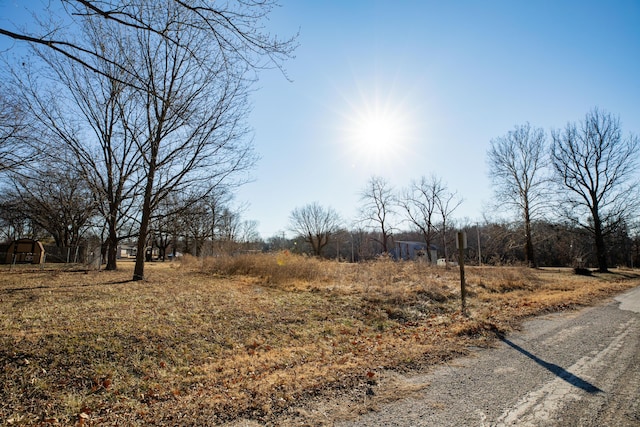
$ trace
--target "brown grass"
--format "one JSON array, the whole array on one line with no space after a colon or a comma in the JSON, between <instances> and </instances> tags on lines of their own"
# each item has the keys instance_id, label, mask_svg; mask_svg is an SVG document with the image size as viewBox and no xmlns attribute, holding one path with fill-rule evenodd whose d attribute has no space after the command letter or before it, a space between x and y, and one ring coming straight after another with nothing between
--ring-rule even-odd
<instances>
[{"instance_id":1,"label":"brown grass","mask_svg":"<svg viewBox=\"0 0 640 427\"><path fill-rule=\"evenodd\" d=\"M571 270L536 270L512 267L467 268L469 317L462 316L459 310L459 277L457 269L443 269L410 262L381 261L362 264L344 264L281 253L205 259L186 258L182 263L148 264L146 282L130 282L131 265L123 264L118 272L62 271L47 267L43 270L3 270L0 281L0 424L10 425L215 425L242 419L269 424L325 425L334 417L353 415L336 411L319 419L301 409L305 401L342 394L352 396L355 412L368 409L374 393L379 402L424 386L399 384L394 373L421 369L467 352L470 346L489 346L498 331L508 331L528 316L590 304L640 283L637 272L625 271L588 277L574 275Z\"/></svg>"}]
</instances>

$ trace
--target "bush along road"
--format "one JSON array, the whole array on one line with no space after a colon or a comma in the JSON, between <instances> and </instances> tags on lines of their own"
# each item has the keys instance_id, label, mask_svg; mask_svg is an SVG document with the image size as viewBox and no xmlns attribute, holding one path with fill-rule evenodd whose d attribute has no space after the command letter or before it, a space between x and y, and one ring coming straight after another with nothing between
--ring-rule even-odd
<instances>
[{"instance_id":1,"label":"bush along road","mask_svg":"<svg viewBox=\"0 0 640 427\"><path fill-rule=\"evenodd\" d=\"M407 378L407 382L427 385L421 391L399 401L378 407L376 411L365 414L355 420L336 424L341 427L362 426L585 426L640 426L640 286L601 305L570 313L557 314L540 317L526 323L521 332L500 338L495 349L477 352L473 356L455 360L427 375Z\"/></svg>"}]
</instances>

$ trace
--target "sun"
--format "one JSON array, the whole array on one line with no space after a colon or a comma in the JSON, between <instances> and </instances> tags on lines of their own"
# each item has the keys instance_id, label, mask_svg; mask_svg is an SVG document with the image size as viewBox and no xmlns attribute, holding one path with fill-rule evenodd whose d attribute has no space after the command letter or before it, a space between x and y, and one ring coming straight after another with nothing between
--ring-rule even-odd
<instances>
[{"instance_id":1,"label":"sun","mask_svg":"<svg viewBox=\"0 0 640 427\"><path fill-rule=\"evenodd\" d=\"M394 98L391 93L381 97L379 89L375 89L369 95L361 91L355 101L348 102L348 109L343 114L344 119L343 136L344 152L354 167L379 168L386 166L391 166L406 157L408 150L413 138L414 129L412 116L405 104Z\"/></svg>"},{"instance_id":2,"label":"sun","mask_svg":"<svg viewBox=\"0 0 640 427\"><path fill-rule=\"evenodd\" d=\"M366 114L357 118L353 125L352 133L353 143L357 145L359 151L369 152L378 156L388 154L398 142L398 138L402 132L402 125L398 119L390 115L386 114L375 113L373 114Z\"/></svg>"}]
</instances>

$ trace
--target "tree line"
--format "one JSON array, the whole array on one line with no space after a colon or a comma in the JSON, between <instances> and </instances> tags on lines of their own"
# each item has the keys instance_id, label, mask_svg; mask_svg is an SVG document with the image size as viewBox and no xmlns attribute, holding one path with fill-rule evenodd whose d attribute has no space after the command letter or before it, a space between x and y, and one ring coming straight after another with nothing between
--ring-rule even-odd
<instances>
[{"instance_id":1,"label":"tree line","mask_svg":"<svg viewBox=\"0 0 640 427\"><path fill-rule=\"evenodd\" d=\"M525 259L525 248L523 236L523 222L507 220L491 220L485 219L477 221L465 218L452 220L452 225L445 233L437 234L437 241L445 241L451 249L448 261L457 261L457 252L455 246L457 231L467 232L468 247L466 251L465 263L471 265L490 265L494 266L515 265L530 265ZM582 267L597 266L597 260L594 248L593 239L585 230L567 223L544 221L535 221L531 224L534 245L539 266L560 267ZM339 228L331 237L330 243L325 246L322 252L323 258L355 262L376 259L384 254L378 241L380 233L373 230L361 228ZM640 265L640 234L637 230L622 229L607 238L609 249L609 260L611 265L636 267ZM286 250L309 254L314 254L313 249L304 236L300 235L290 238L279 236L269 237L262 245L264 250ZM397 230L389 243L390 254L394 253L394 242L409 241L423 242L421 234L417 231ZM445 258L442 244L438 244L436 249L439 257Z\"/></svg>"},{"instance_id":2,"label":"tree line","mask_svg":"<svg viewBox=\"0 0 640 427\"><path fill-rule=\"evenodd\" d=\"M485 218L482 226L456 221L451 217L463 200L437 176L423 177L397 192L383 177L372 177L361 192L361 211L356 223L363 227L377 247L377 253L391 253L394 240L411 239L425 243L428 249L437 244L439 255L448 260L450 256L448 249L454 241L453 228L466 229L478 236L474 258L480 263L522 263L530 266L592 264L605 273L611 265L638 265L638 250L640 237L638 163L640 144L636 135L623 136L619 117L594 107L580 123L569 122L565 128L551 131L549 143L546 132L529 124L519 125L505 135L492 139L486 156L493 188L493 208L509 216L509 222L495 218ZM324 247L330 248L331 238L344 240L345 232L338 214L331 208L325 208L316 202L294 210L290 217L291 230L299 236L315 255L321 255ZM427 251L427 257L431 262L431 251Z\"/></svg>"},{"instance_id":3,"label":"tree line","mask_svg":"<svg viewBox=\"0 0 640 427\"><path fill-rule=\"evenodd\" d=\"M525 260L532 265L537 265L532 226L534 220L550 218L577 228L591 237L599 271L606 272L611 264L611 239L638 227L638 202L640 198L638 175L638 157L640 144L636 135L623 136L619 117L594 107L581 122L570 122L562 129L552 130L550 143L546 142L545 132L540 128L533 128L529 124L518 126L506 135L492 140L488 156L491 177L494 184L496 199L508 206L520 217L524 225Z\"/></svg>"},{"instance_id":4,"label":"tree line","mask_svg":"<svg viewBox=\"0 0 640 427\"><path fill-rule=\"evenodd\" d=\"M253 150L250 129L246 122L250 106L249 96L260 69L274 67L281 68L295 50L295 36L285 41L264 31L263 23L277 3L269 0L234 2L159 0L93 1L61 0L45 10L34 11L40 18L35 26L16 30L0 27L0 35L29 45L29 53L19 58L5 54L2 72L0 127L0 170L3 176L2 208L5 223L13 229L12 234L21 234L26 220L34 235L39 228L51 234L57 244L75 244L89 229L103 240L108 269L115 269L119 242L131 239L137 240L137 254L133 280L143 279L146 247L167 226L164 219L214 200L216 205L215 222L221 218L221 199L247 180L257 158Z\"/></svg>"}]
</instances>

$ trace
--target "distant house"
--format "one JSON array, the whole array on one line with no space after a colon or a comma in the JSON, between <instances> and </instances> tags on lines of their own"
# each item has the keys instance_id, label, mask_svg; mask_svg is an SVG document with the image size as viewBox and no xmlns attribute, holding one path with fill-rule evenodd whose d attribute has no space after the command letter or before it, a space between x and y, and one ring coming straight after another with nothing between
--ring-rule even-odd
<instances>
[{"instance_id":1,"label":"distant house","mask_svg":"<svg viewBox=\"0 0 640 427\"><path fill-rule=\"evenodd\" d=\"M437 248L434 244L429 248L426 243L417 241L396 241L393 253L394 260L424 260L425 262L429 260L428 252L426 251L430 250L432 263L435 263L437 256Z\"/></svg>"},{"instance_id":2,"label":"distant house","mask_svg":"<svg viewBox=\"0 0 640 427\"><path fill-rule=\"evenodd\" d=\"M137 246L132 244L123 244L118 246L117 257L118 259L127 258L135 258L137 253Z\"/></svg>"},{"instance_id":3,"label":"distant house","mask_svg":"<svg viewBox=\"0 0 640 427\"><path fill-rule=\"evenodd\" d=\"M122 244L118 246L117 257L119 259L132 259L136 258L137 254L137 244ZM159 255L159 249L156 247L146 247L146 259L149 261L153 259L157 259Z\"/></svg>"}]
</instances>

